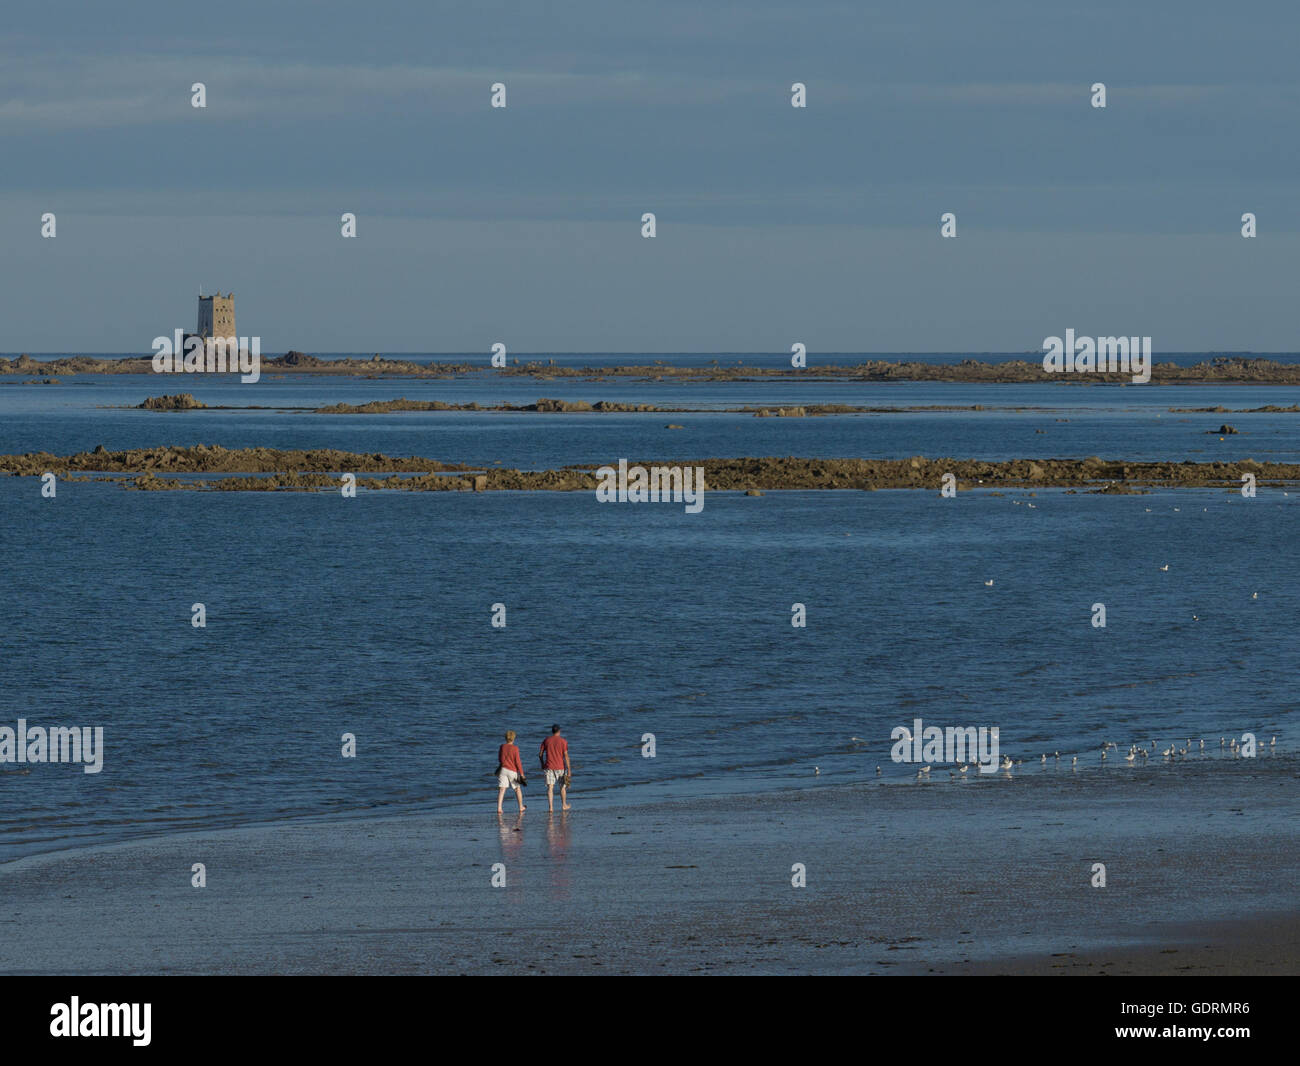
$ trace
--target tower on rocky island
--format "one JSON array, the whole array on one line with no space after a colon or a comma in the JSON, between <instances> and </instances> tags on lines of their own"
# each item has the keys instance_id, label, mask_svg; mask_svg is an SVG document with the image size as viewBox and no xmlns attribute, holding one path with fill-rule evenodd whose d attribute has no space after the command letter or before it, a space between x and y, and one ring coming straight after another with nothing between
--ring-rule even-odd
<instances>
[{"instance_id":1,"label":"tower on rocky island","mask_svg":"<svg viewBox=\"0 0 1300 1066\"><path fill-rule=\"evenodd\" d=\"M205 339L236 337L234 302L233 293L223 296L219 293L209 296L199 295L197 327L197 335Z\"/></svg>"}]
</instances>

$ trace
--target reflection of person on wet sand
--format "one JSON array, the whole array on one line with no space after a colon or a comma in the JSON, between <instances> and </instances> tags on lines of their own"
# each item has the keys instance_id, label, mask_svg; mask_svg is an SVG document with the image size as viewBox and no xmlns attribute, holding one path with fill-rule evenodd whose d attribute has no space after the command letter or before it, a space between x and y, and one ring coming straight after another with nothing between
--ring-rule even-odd
<instances>
[{"instance_id":1,"label":"reflection of person on wet sand","mask_svg":"<svg viewBox=\"0 0 1300 1066\"><path fill-rule=\"evenodd\" d=\"M523 825L523 812L518 812L513 822L507 822L502 815L498 814L498 824L502 861L506 863L509 868L514 869L523 849L524 838Z\"/></svg>"},{"instance_id":2,"label":"reflection of person on wet sand","mask_svg":"<svg viewBox=\"0 0 1300 1066\"><path fill-rule=\"evenodd\" d=\"M562 813L558 819L552 815L544 820L544 853L547 859L545 867L552 900L568 900L573 889L578 868L570 869L569 854L571 843L571 826L567 813Z\"/></svg>"},{"instance_id":3,"label":"reflection of person on wet sand","mask_svg":"<svg viewBox=\"0 0 1300 1066\"><path fill-rule=\"evenodd\" d=\"M497 811L502 814L502 805L507 788L513 788L517 799L519 812L526 810L520 785L526 783L518 747L514 743L516 734L512 729L505 733L505 742L499 747L497 776L499 789Z\"/></svg>"},{"instance_id":4,"label":"reflection of person on wet sand","mask_svg":"<svg viewBox=\"0 0 1300 1066\"><path fill-rule=\"evenodd\" d=\"M561 792L562 810L567 811L571 809L567 801L567 789L570 779L571 770L567 741L560 734L561 730L558 724L552 726L552 735L542 742L539 753L545 771L548 799L548 809L553 812L553 793L556 782L560 782Z\"/></svg>"}]
</instances>

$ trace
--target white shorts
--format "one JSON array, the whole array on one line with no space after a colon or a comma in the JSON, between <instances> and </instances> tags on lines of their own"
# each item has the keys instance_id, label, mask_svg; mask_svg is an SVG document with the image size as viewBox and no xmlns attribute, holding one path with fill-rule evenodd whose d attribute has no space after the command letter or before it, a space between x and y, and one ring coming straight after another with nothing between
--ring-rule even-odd
<instances>
[{"instance_id":1,"label":"white shorts","mask_svg":"<svg viewBox=\"0 0 1300 1066\"><path fill-rule=\"evenodd\" d=\"M504 788L513 787L518 784L519 776L517 772L510 769L502 768L498 774L498 788Z\"/></svg>"},{"instance_id":2,"label":"white shorts","mask_svg":"<svg viewBox=\"0 0 1300 1066\"><path fill-rule=\"evenodd\" d=\"M546 783L548 787L553 787L556 783L563 784L563 779L567 771L563 770L555 770L547 769L545 772Z\"/></svg>"}]
</instances>

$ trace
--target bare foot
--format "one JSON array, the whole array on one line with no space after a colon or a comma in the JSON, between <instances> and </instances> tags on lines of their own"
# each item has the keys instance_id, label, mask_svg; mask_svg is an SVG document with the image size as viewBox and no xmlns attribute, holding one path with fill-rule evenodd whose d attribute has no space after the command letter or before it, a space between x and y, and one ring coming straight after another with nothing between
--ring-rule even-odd
<instances>
[{"instance_id":1,"label":"bare foot","mask_svg":"<svg viewBox=\"0 0 1300 1066\"><path fill-rule=\"evenodd\" d=\"M566 811L571 810L571 806L569 805L564 805L562 808L563 811Z\"/></svg>"}]
</instances>

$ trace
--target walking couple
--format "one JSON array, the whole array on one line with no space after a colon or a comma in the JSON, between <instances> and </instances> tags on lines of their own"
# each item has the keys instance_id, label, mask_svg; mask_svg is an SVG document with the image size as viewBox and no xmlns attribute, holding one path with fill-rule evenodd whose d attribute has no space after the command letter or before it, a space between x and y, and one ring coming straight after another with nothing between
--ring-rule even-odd
<instances>
[{"instance_id":1,"label":"walking couple","mask_svg":"<svg viewBox=\"0 0 1300 1066\"><path fill-rule=\"evenodd\" d=\"M548 795L548 809L553 813L554 787L558 781L561 791L562 810L567 811L571 809L567 801L567 790L571 777L571 767L566 739L562 737L560 725L552 725L550 736L543 741L539 750L539 757L546 776ZM526 781L518 747L514 743L516 736L515 730L505 732L505 742L499 747L497 777L499 790L497 811L503 813L502 806L507 789L514 789L520 813L525 810L522 789Z\"/></svg>"}]
</instances>

